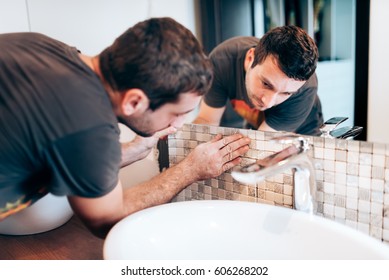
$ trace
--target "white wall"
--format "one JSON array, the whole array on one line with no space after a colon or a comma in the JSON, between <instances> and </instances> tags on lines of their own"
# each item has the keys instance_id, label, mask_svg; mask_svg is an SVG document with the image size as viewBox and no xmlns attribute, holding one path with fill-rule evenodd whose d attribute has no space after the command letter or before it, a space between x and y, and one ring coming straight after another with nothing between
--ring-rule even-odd
<instances>
[{"instance_id":1,"label":"white wall","mask_svg":"<svg viewBox=\"0 0 389 280\"><path fill-rule=\"evenodd\" d=\"M195 33L194 0L54 0L16 0L26 2L29 14L30 26L30 31L40 32L75 46L86 54L93 55L98 53L107 46L119 35L127 29L138 22L151 17L157 17L168 16L173 18ZM6 7L8 9L14 0L0 0L8 3Z\"/></svg>"},{"instance_id":2,"label":"white wall","mask_svg":"<svg viewBox=\"0 0 389 280\"><path fill-rule=\"evenodd\" d=\"M370 15L370 32L369 55L369 72L368 103L368 129L367 133L368 137L368 141L387 143L389 143L389 69L389 57L388 53L389 49L388 23L389 7L389 1L385 0L371 0Z\"/></svg>"},{"instance_id":3,"label":"white wall","mask_svg":"<svg viewBox=\"0 0 389 280\"><path fill-rule=\"evenodd\" d=\"M25 0L0 0L0 33L15 32L22 32L29 31L29 28L27 10Z\"/></svg>"}]
</instances>

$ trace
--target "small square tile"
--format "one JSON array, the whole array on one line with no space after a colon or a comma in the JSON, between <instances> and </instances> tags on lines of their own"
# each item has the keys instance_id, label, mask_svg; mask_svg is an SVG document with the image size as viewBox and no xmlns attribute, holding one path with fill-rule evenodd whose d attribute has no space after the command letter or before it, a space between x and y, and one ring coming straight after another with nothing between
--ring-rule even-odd
<instances>
[{"instance_id":1,"label":"small square tile","mask_svg":"<svg viewBox=\"0 0 389 280\"><path fill-rule=\"evenodd\" d=\"M377 191L371 191L371 201L374 202L384 204L384 196L383 192Z\"/></svg>"},{"instance_id":2,"label":"small square tile","mask_svg":"<svg viewBox=\"0 0 389 280\"><path fill-rule=\"evenodd\" d=\"M367 189L370 190L371 188L371 178L360 177L358 178L359 188Z\"/></svg>"},{"instance_id":3,"label":"small square tile","mask_svg":"<svg viewBox=\"0 0 389 280\"><path fill-rule=\"evenodd\" d=\"M347 195L347 188L345 184L340 184L336 183L334 188L334 192L336 195L340 195L345 196Z\"/></svg>"},{"instance_id":4,"label":"small square tile","mask_svg":"<svg viewBox=\"0 0 389 280\"><path fill-rule=\"evenodd\" d=\"M356 209L352 209L346 208L346 220L349 221L356 222L357 220L357 213Z\"/></svg>"},{"instance_id":5,"label":"small square tile","mask_svg":"<svg viewBox=\"0 0 389 280\"><path fill-rule=\"evenodd\" d=\"M325 181L323 185L324 187L324 192L327 194L334 194L335 192L335 185L332 183L328 183L330 182Z\"/></svg>"},{"instance_id":6,"label":"small square tile","mask_svg":"<svg viewBox=\"0 0 389 280\"><path fill-rule=\"evenodd\" d=\"M379 179L384 179L385 175L384 176L385 172L385 171L384 167L374 166L372 168L372 178Z\"/></svg>"},{"instance_id":7,"label":"small square tile","mask_svg":"<svg viewBox=\"0 0 389 280\"><path fill-rule=\"evenodd\" d=\"M324 159L329 160L333 162L335 159L335 149L333 148L325 148L324 151Z\"/></svg>"},{"instance_id":8,"label":"small square tile","mask_svg":"<svg viewBox=\"0 0 389 280\"><path fill-rule=\"evenodd\" d=\"M335 206L334 209L334 216L337 218L344 220L346 217L346 209L342 207L339 207Z\"/></svg>"},{"instance_id":9,"label":"small square tile","mask_svg":"<svg viewBox=\"0 0 389 280\"><path fill-rule=\"evenodd\" d=\"M335 163L335 169L337 173L344 175L347 173L347 164L345 162L341 162L337 161Z\"/></svg>"},{"instance_id":10,"label":"small square tile","mask_svg":"<svg viewBox=\"0 0 389 280\"><path fill-rule=\"evenodd\" d=\"M335 173L333 172L324 172L324 182L329 183L335 183Z\"/></svg>"},{"instance_id":11,"label":"small square tile","mask_svg":"<svg viewBox=\"0 0 389 280\"><path fill-rule=\"evenodd\" d=\"M347 209L353 210L357 210L358 208L358 199L352 198L346 198L346 205Z\"/></svg>"},{"instance_id":12,"label":"small square tile","mask_svg":"<svg viewBox=\"0 0 389 280\"><path fill-rule=\"evenodd\" d=\"M374 166L381 167L385 167L385 157L386 156L382 155L373 154L372 157L372 165Z\"/></svg>"},{"instance_id":13,"label":"small square tile","mask_svg":"<svg viewBox=\"0 0 389 280\"><path fill-rule=\"evenodd\" d=\"M358 164L359 162L359 153L355 152L348 152L347 155L347 162L350 163Z\"/></svg>"},{"instance_id":14,"label":"small square tile","mask_svg":"<svg viewBox=\"0 0 389 280\"><path fill-rule=\"evenodd\" d=\"M373 151L373 147L372 143L363 141L361 142L360 143L360 152L363 153L367 153L371 154Z\"/></svg>"},{"instance_id":15,"label":"small square tile","mask_svg":"<svg viewBox=\"0 0 389 280\"><path fill-rule=\"evenodd\" d=\"M317 159L324 159L324 150L323 148L315 147L314 152L314 157Z\"/></svg>"},{"instance_id":16,"label":"small square tile","mask_svg":"<svg viewBox=\"0 0 389 280\"><path fill-rule=\"evenodd\" d=\"M324 162L324 170L330 172L334 172L335 170L335 161L333 160L328 160L326 159L322 162Z\"/></svg>"},{"instance_id":17,"label":"small square tile","mask_svg":"<svg viewBox=\"0 0 389 280\"><path fill-rule=\"evenodd\" d=\"M360 149L360 141L348 141L347 146L348 151L356 152L359 153Z\"/></svg>"},{"instance_id":18,"label":"small square tile","mask_svg":"<svg viewBox=\"0 0 389 280\"><path fill-rule=\"evenodd\" d=\"M346 204L346 200L345 196L336 195L334 198L334 205L337 207L344 208L345 210Z\"/></svg>"},{"instance_id":19,"label":"small square tile","mask_svg":"<svg viewBox=\"0 0 389 280\"><path fill-rule=\"evenodd\" d=\"M347 188L346 196L347 198L358 199L358 197L359 191L357 187L347 187L346 190Z\"/></svg>"},{"instance_id":20,"label":"small square tile","mask_svg":"<svg viewBox=\"0 0 389 280\"><path fill-rule=\"evenodd\" d=\"M358 212L361 213L370 213L370 203L369 201L361 200L361 198L358 202Z\"/></svg>"},{"instance_id":21,"label":"small square tile","mask_svg":"<svg viewBox=\"0 0 389 280\"><path fill-rule=\"evenodd\" d=\"M357 176L351 175L347 175L346 183L348 185L346 186L357 187L359 186L359 178Z\"/></svg>"},{"instance_id":22,"label":"small square tile","mask_svg":"<svg viewBox=\"0 0 389 280\"><path fill-rule=\"evenodd\" d=\"M347 163L347 174L352 175L358 176L359 174L359 165L354 163Z\"/></svg>"},{"instance_id":23,"label":"small square tile","mask_svg":"<svg viewBox=\"0 0 389 280\"><path fill-rule=\"evenodd\" d=\"M370 201L371 197L370 194L370 190L361 188L359 188L358 192L358 196L359 200L368 201Z\"/></svg>"},{"instance_id":24,"label":"small square tile","mask_svg":"<svg viewBox=\"0 0 389 280\"><path fill-rule=\"evenodd\" d=\"M323 214L327 217L334 217L334 205L324 203L323 208Z\"/></svg>"},{"instance_id":25,"label":"small square tile","mask_svg":"<svg viewBox=\"0 0 389 280\"><path fill-rule=\"evenodd\" d=\"M371 213L383 217L383 204L374 202L372 202L371 205Z\"/></svg>"}]
</instances>

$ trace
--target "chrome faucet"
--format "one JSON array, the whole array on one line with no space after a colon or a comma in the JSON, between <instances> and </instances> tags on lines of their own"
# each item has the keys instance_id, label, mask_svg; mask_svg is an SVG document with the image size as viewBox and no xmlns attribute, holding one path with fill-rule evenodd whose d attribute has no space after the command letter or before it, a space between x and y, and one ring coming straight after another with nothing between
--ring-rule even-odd
<instances>
[{"instance_id":1,"label":"chrome faucet","mask_svg":"<svg viewBox=\"0 0 389 280\"><path fill-rule=\"evenodd\" d=\"M315 169L312 161L308 154L310 147L307 139L301 136L294 134L285 134L278 137L272 139L272 140L282 144L291 144L290 146L265 158L257 160L255 163L239 168L235 168L231 174L234 179L244 184L254 185L266 178L289 169L293 169L293 205L294 209L310 213L316 212L316 205L315 201L316 193Z\"/></svg>"},{"instance_id":2,"label":"chrome faucet","mask_svg":"<svg viewBox=\"0 0 389 280\"><path fill-rule=\"evenodd\" d=\"M364 127L356 126L346 126L338 128L337 129L338 125L342 123L348 119L347 117L333 117L326 121L320 128L321 134L320 136L326 138L334 138L350 140L357 136L362 132L363 128Z\"/></svg>"}]
</instances>

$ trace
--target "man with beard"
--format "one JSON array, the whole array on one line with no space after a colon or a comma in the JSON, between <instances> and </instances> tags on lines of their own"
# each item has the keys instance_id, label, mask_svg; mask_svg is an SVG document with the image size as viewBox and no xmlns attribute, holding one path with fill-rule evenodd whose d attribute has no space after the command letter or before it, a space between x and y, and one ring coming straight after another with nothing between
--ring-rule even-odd
<instances>
[{"instance_id":1,"label":"man with beard","mask_svg":"<svg viewBox=\"0 0 389 280\"><path fill-rule=\"evenodd\" d=\"M218 45L210 54L214 70L214 77L211 89L204 97L195 123L215 125L252 128L267 131L285 131L308 135L320 135L320 128L323 123L321 105L317 92L318 84L315 72L318 58L318 52L315 42L303 29L295 26L283 26L272 29L260 39L253 37L234 37Z\"/></svg>"},{"instance_id":2,"label":"man with beard","mask_svg":"<svg viewBox=\"0 0 389 280\"><path fill-rule=\"evenodd\" d=\"M137 24L126 31L97 56L86 56L73 47L39 33L12 33L0 35L0 221L29 206L48 193L67 197L75 213L95 235L103 238L114 224L126 216L142 209L167 202L185 187L193 182L217 176L241 162L239 157L248 150L249 139L238 134L225 137L219 135L209 142L199 145L183 161L148 181L128 189L123 189L117 176L120 168L146 156L160 137L174 132L183 125L186 115L197 107L203 94L209 89L212 78L211 66L194 35L187 29L171 18L153 18ZM133 142L120 145L118 121L126 125L139 135Z\"/></svg>"}]
</instances>

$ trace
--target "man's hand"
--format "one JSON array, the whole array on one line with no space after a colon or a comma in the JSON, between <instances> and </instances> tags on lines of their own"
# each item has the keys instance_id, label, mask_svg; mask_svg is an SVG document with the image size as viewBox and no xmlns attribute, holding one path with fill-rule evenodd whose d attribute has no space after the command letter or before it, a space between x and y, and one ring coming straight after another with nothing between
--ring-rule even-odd
<instances>
[{"instance_id":1,"label":"man's hand","mask_svg":"<svg viewBox=\"0 0 389 280\"><path fill-rule=\"evenodd\" d=\"M214 139L209 142L200 144L184 159L190 168L196 180L203 180L219 176L224 172L239 164L241 160L240 156L247 152L249 149L250 138L245 137L239 134L223 137L220 133Z\"/></svg>"},{"instance_id":2,"label":"man's hand","mask_svg":"<svg viewBox=\"0 0 389 280\"><path fill-rule=\"evenodd\" d=\"M148 156L151 151L156 145L159 139L166 137L171 134L176 133L177 129L171 126L167 128L156 132L153 136L149 137L143 137L136 135L134 139L130 142L122 143L122 162L121 167L123 167L142 159Z\"/></svg>"}]
</instances>

